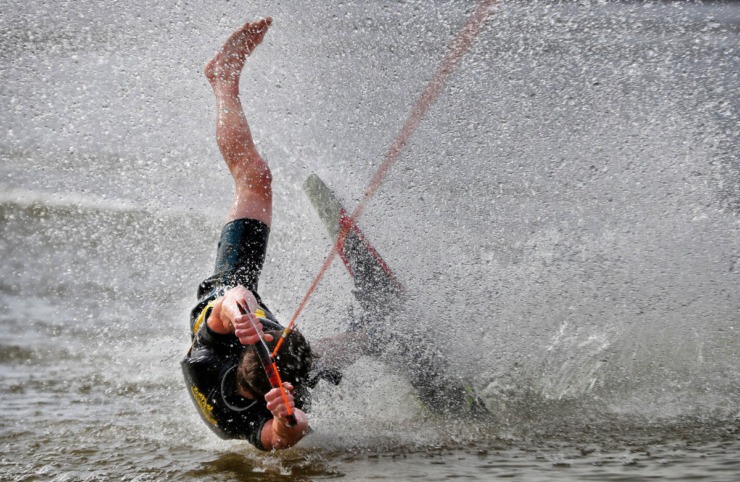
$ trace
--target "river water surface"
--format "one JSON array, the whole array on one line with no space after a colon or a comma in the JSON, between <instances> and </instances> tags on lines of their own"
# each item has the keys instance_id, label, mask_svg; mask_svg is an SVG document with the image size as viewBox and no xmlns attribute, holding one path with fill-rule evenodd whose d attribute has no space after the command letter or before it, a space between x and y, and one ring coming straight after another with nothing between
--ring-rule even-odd
<instances>
[{"instance_id":1,"label":"river water surface","mask_svg":"<svg viewBox=\"0 0 740 482\"><path fill-rule=\"evenodd\" d=\"M317 172L348 206L354 207L453 38L475 6L474 2L171 2L59 3L2 0L0 24L0 322L1 480L415 480L738 480L740 473L740 188L739 140L740 4L672 2L500 2L359 222L411 295L398 321L438 341L454 375L472 380L493 415L491 420L456 421L429 413L407 381L387 365L368 356L349 368L339 389L320 384L314 393L313 433L291 451L263 454L245 443L219 440L201 423L184 388L178 364L189 345L187 316L199 281L211 273L218 233L231 197L231 182L213 139L214 103L200 68L231 30L245 20L270 14L276 21L242 77L242 98L260 149L273 168L275 194L274 225L260 293L282 321L292 314L331 247L300 186L310 172ZM341 332L357 308L345 269L335 261L299 321L309 339Z\"/></svg>"}]
</instances>

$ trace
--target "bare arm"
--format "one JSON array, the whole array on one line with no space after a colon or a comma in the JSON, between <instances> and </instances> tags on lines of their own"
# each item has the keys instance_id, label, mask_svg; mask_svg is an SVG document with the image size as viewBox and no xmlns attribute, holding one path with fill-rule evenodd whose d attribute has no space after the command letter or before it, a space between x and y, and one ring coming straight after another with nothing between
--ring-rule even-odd
<instances>
[{"instance_id":1,"label":"bare arm","mask_svg":"<svg viewBox=\"0 0 740 482\"><path fill-rule=\"evenodd\" d=\"M267 450L276 450L285 449L291 447L300 441L308 432L308 420L306 414L302 411L295 408L293 393L293 386L287 382L282 383L288 394L288 402L297 421L296 425L289 427L286 423L286 417L288 413L285 402L279 389L277 388L273 389L264 396L267 402L267 407L272 413L274 418L266 423L263 428L261 434L261 442L263 447Z\"/></svg>"}]
</instances>

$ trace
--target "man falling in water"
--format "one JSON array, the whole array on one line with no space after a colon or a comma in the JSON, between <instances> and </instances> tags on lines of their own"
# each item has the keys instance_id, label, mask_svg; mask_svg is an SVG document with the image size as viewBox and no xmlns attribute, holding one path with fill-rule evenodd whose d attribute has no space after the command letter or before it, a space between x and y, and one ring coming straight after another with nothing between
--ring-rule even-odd
<instances>
[{"instance_id":1,"label":"man falling in water","mask_svg":"<svg viewBox=\"0 0 740 482\"><path fill-rule=\"evenodd\" d=\"M216 140L235 183L235 194L218 247L215 274L200 284L198 291L199 302L191 313L192 347L181 364L191 396L204 420L219 437L245 439L260 449L267 450L287 448L297 443L308 431L308 420L301 408L306 401L305 387L312 364L311 347L299 332L292 332L276 360L288 397L283 397L280 389L272 388L253 347L261 338L273 344L283 330L257 294L258 278L264 261L271 223L272 207L271 174L267 164L256 150L239 98L239 79L247 57L261 42L273 20L266 18L243 26L232 34L220 50L206 65L205 74L213 89L217 104ZM290 427L286 419L290 408L298 422ZM240 314L239 305L248 307L249 314Z\"/></svg>"},{"instance_id":2,"label":"man falling in water","mask_svg":"<svg viewBox=\"0 0 740 482\"><path fill-rule=\"evenodd\" d=\"M308 391L321 377L337 383L340 377L336 370L352 363L364 354L372 354L392 363L407 375L425 403L435 412L453 416L485 413L485 408L469 386L446 376L445 362L428 343L419 344L421 337L413 334L405 324L402 328L392 317L395 304L388 300L381 279L376 279L371 270L355 273L354 280L363 315L352 322L347 333L315 343L323 367L315 368L312 348L299 332L293 330L275 358L285 391L272 387L254 347L262 339L273 348L283 329L262 301L257 291L258 280L265 258L272 214L271 172L255 148L239 97L239 79L247 57L262 41L272 21L267 18L253 23L247 23L233 33L205 67L205 74L213 89L217 103L216 140L235 183L235 195L218 245L215 272L198 286L198 303L191 313L192 347L181 364L191 397L206 424L221 438L245 439L261 450L283 449L295 445L309 431L307 416L302 409L308 402ZM288 423L292 411L297 423ZM240 306L246 306L249 312L243 315Z\"/></svg>"}]
</instances>

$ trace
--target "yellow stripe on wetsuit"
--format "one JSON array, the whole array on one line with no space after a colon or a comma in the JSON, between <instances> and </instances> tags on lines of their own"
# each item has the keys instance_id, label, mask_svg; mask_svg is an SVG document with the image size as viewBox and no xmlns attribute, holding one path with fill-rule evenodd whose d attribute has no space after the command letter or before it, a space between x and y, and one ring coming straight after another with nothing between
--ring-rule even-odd
<instances>
[{"instance_id":1,"label":"yellow stripe on wetsuit","mask_svg":"<svg viewBox=\"0 0 740 482\"><path fill-rule=\"evenodd\" d=\"M196 335L203 322L207 317L207 315L216 303L216 300L212 300L204 307L193 326L192 335Z\"/></svg>"},{"instance_id":2,"label":"yellow stripe on wetsuit","mask_svg":"<svg viewBox=\"0 0 740 482\"><path fill-rule=\"evenodd\" d=\"M203 416L203 418L213 425L218 425L217 420L213 416L213 405L209 404L205 395L201 393L199 389L194 385L190 387L193 398L198 406Z\"/></svg>"}]
</instances>

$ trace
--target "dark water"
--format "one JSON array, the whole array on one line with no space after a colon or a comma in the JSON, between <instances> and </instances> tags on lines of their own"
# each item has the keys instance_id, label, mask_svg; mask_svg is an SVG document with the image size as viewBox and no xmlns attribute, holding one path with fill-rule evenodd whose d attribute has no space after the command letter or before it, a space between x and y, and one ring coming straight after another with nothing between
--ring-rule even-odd
<instances>
[{"instance_id":1,"label":"dark water","mask_svg":"<svg viewBox=\"0 0 740 482\"><path fill-rule=\"evenodd\" d=\"M243 16L272 15L276 23L243 78L242 89L254 132L275 176L275 225L261 285L263 297L282 319L290 317L330 247L299 186L310 171L318 172L349 206L356 202L473 2L292 4L276 5L141 2L100 5L4 2L0 19L0 133L0 401L0 480L392 480L466 478L477 480L736 480L740 474L740 274L738 95L740 5L733 3L501 3L362 218L362 227L412 294L402 321L437 338L452 361L451 371L474 381L494 415L491 421L454 422L428 413L406 380L375 359L363 359L348 370L339 391L318 385L311 422L316 432L287 453L261 454L244 443L219 441L200 422L183 387L177 363L188 346L187 317L197 283L208 274L232 187L213 140L213 101L200 71L205 60ZM310 339L342 331L354 305L349 279L339 264L332 267L300 320Z\"/></svg>"}]
</instances>

